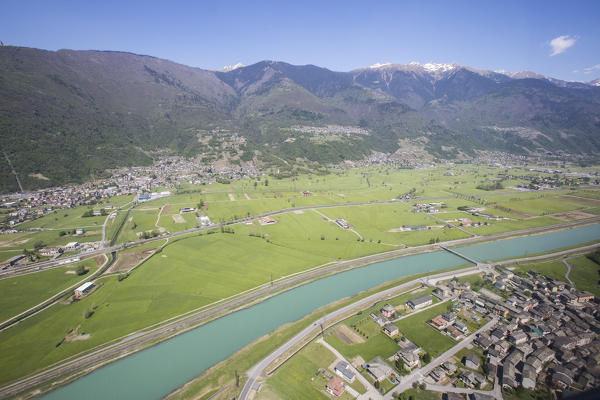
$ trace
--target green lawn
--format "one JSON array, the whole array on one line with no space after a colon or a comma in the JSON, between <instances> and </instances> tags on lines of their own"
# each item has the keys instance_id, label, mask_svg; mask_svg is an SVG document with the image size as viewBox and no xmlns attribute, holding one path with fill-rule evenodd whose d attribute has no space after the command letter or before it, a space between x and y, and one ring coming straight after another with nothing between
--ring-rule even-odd
<instances>
[{"instance_id":1,"label":"green lawn","mask_svg":"<svg viewBox=\"0 0 600 400\"><path fill-rule=\"evenodd\" d=\"M520 265L519 263L515 264L513 272L522 274L527 272L531 270L534 270L542 274L567 283L565 276L567 269L565 265L560 261L545 261L547 262L529 263Z\"/></svg>"},{"instance_id":2,"label":"green lawn","mask_svg":"<svg viewBox=\"0 0 600 400\"><path fill-rule=\"evenodd\" d=\"M278 246L258 238L217 233L212 235L197 236L172 243L120 283L113 277L102 281L103 285L79 302L68 305L57 305L0 334L0 356L3 360L0 381L5 382L79 352L133 331L269 281L272 275L273 279L330 261L325 257ZM80 325L80 330L92 335L90 339L55 346L65 336L66 332ZM85 310L97 306L94 317L86 320L83 315Z\"/></svg>"},{"instance_id":3,"label":"green lawn","mask_svg":"<svg viewBox=\"0 0 600 400\"><path fill-rule=\"evenodd\" d=\"M258 394L257 399L271 399L274 393L278 398L291 399L326 399L332 397L326 392L325 387L329 379L322 373L317 375L319 369L326 369L335 361L336 357L327 349L317 343L313 342L308 345L280 368L277 371L272 377L268 379L265 386ZM357 381L351 385L361 393L365 391L364 387ZM345 393L339 398L344 399L353 399L349 394ZM333 371L328 371L333 375Z\"/></svg>"},{"instance_id":4,"label":"green lawn","mask_svg":"<svg viewBox=\"0 0 600 400\"><path fill-rule=\"evenodd\" d=\"M418 389L409 389L400 394L399 400L442 400L442 393L440 392L430 391Z\"/></svg>"},{"instance_id":5,"label":"green lawn","mask_svg":"<svg viewBox=\"0 0 600 400\"><path fill-rule=\"evenodd\" d=\"M445 312L449 304L444 303L403 319L395 323L398 327L401 335L403 335L425 351L430 353L433 359L457 343L450 338L442 334L426 323L432 318Z\"/></svg>"},{"instance_id":6,"label":"green lawn","mask_svg":"<svg viewBox=\"0 0 600 400\"><path fill-rule=\"evenodd\" d=\"M579 290L583 290L588 291L600 297L600 266L586 257L582 256L566 260L572 265L572 268L570 278Z\"/></svg>"},{"instance_id":7,"label":"green lawn","mask_svg":"<svg viewBox=\"0 0 600 400\"><path fill-rule=\"evenodd\" d=\"M91 259L66 267L59 267L35 273L0 280L0 311L0 321L3 321L24 311L47 299L66 288L84 279L95 271L98 267L95 261ZM90 268L89 272L83 277L73 273L80 265ZM26 297L23 293L27 293Z\"/></svg>"}]
</instances>

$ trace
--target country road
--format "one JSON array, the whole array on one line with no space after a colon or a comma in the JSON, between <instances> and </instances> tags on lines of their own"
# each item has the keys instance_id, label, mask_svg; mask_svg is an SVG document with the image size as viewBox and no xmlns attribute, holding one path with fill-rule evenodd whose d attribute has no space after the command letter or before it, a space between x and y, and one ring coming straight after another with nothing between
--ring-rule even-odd
<instances>
[{"instance_id":1,"label":"country road","mask_svg":"<svg viewBox=\"0 0 600 400\"><path fill-rule=\"evenodd\" d=\"M5 397L19 393L27 389L65 374L93 366L122 354L138 350L150 342L161 340L200 324L210 318L227 313L235 309L274 293L288 289L312 279L316 279L332 273L355 267L405 255L437 250L437 245L425 245L416 247L389 251L348 261L344 261L303 272L275 282L273 286L267 284L259 286L247 292L219 302L213 306L196 310L177 316L148 328L128 335L92 353L84 355L57 365L52 368L22 379L9 385L0 388L0 397ZM593 219L505 233L483 237L460 239L446 242L442 245L450 246L488 241L514 236L525 235L551 230L589 224L600 221L600 216ZM222 225L231 225L262 216L282 214L300 209L311 209L315 206L307 206L281 210L228 222ZM183 235L220 226L216 226L196 228L151 239L138 241L134 244L139 244ZM93 255L115 252L133 244L122 244L95 251ZM323 206L322 208L347 206L348 204ZM560 254L566 254L570 251L564 251ZM357 203L361 204L375 204L373 203Z\"/></svg>"},{"instance_id":2,"label":"country road","mask_svg":"<svg viewBox=\"0 0 600 400\"><path fill-rule=\"evenodd\" d=\"M288 208L272 211L208 226L202 226L172 233L166 233L153 238L145 239L124 243L103 248L62 258L61 260L52 260L29 264L17 270L0 271L0 278L12 276L26 272L34 272L56 267L66 264L82 257L90 257L95 255L108 253L122 250L154 241L181 236L206 230L242 223L254 219L300 211L323 208L329 208L370 205L401 203L406 203L406 200L393 199L389 200L358 202L304 206ZM454 240L444 243L448 246L491 240L513 236L525 235L550 230L571 227L586 224L600 222L600 216L581 220L535 228L531 228L518 231L508 232L486 236L476 236L471 238ZM412 202L439 200L454 198L457 196L444 196L442 197L419 198L411 199Z\"/></svg>"}]
</instances>

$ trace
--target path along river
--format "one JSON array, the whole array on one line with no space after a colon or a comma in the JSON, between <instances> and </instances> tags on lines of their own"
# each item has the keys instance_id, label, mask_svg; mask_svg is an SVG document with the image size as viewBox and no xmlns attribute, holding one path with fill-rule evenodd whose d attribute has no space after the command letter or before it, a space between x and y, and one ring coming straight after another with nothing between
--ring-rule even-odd
<instances>
[{"instance_id":1,"label":"path along river","mask_svg":"<svg viewBox=\"0 0 600 400\"><path fill-rule=\"evenodd\" d=\"M423 272L440 270L465 264L464 260L445 251L408 256L372 264L327 277L285 292L249 308L231 314L103 367L84 377L54 391L42 397L47 400L112 399L159 399L258 338L282 325L299 319L322 306L381 284L401 277ZM477 260L488 260L519 257L577 245L582 243L600 239L600 223L573 229L462 247L457 251Z\"/></svg>"}]
</instances>

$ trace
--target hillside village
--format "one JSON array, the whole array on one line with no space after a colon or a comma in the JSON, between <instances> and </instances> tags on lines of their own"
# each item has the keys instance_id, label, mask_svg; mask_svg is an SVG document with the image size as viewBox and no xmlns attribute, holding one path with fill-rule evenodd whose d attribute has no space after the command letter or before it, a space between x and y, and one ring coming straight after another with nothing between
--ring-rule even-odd
<instances>
[{"instance_id":1,"label":"hillside village","mask_svg":"<svg viewBox=\"0 0 600 400\"><path fill-rule=\"evenodd\" d=\"M381 333L396 343L399 349L389 356L390 346L381 347L379 355L369 360L348 357L336 365L325 389L336 398L348 389L354 398L406 398L399 394L408 388L418 388L444 393L444 398L455 400L468 398L481 400L496 399L522 389L532 390L549 388L560 396L591 389L600 385L600 304L594 295L532 270L517 274L503 267L496 267L474 279L457 278L436 283L424 293L400 304L393 300L373 310L368 317L378 325ZM363 320L345 323L360 336L369 331ZM450 338L453 344L443 352L431 343L440 340L440 335ZM335 328L330 335L349 338L353 333L344 328ZM366 391L364 396L356 391L356 385L350 386L359 374ZM440 313L420 322L419 317L431 311L440 310ZM328 347L337 345L338 339L327 339ZM348 345L338 346L338 350L344 355ZM346 343L362 343L364 339L353 341L346 338ZM420 341L421 347L412 341Z\"/></svg>"}]
</instances>

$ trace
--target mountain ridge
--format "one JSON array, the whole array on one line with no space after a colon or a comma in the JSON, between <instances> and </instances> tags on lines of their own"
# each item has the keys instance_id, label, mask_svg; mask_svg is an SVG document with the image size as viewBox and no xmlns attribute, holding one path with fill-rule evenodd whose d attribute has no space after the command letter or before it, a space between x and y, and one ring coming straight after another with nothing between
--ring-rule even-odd
<instances>
[{"instance_id":1,"label":"mountain ridge","mask_svg":"<svg viewBox=\"0 0 600 400\"><path fill-rule=\"evenodd\" d=\"M326 164L365 157L373 151L394 152L407 140L418 144L433 157L450 159L472 155L479 150L501 150L526 154L532 152L562 150L596 154L600 148L600 87L593 81L586 84L562 81L538 75L525 74L515 78L499 72L476 69L455 64L384 64L341 72L313 65L299 65L267 60L246 66L237 65L226 71L211 71L149 56L125 52L60 50L56 52L3 45L0 49L0 145L14 164L25 186L35 188L83 180L110 167L149 163L156 151L200 157L209 162L225 157L240 165L249 161L290 169L295 165ZM370 135L350 135L337 132L324 136L294 126L322 126L326 125L362 127ZM14 180L7 165L0 164L0 191L16 190ZM225 144L234 133L244 138L244 143L225 156ZM46 176L49 180L36 179L37 173Z\"/></svg>"}]
</instances>

